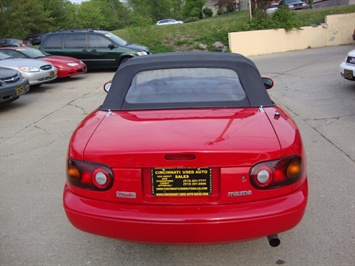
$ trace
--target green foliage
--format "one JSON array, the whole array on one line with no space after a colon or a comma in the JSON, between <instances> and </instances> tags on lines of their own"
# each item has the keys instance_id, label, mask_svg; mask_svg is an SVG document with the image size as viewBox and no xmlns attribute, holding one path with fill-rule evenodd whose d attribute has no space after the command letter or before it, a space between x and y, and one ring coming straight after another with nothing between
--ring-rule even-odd
<instances>
[{"instance_id":1,"label":"green foliage","mask_svg":"<svg viewBox=\"0 0 355 266\"><path fill-rule=\"evenodd\" d=\"M79 10L78 15L80 22L82 28L90 28L99 29L104 27L104 18L101 12L101 8L99 4L97 2L89 1L84 1L80 6Z\"/></svg>"},{"instance_id":2,"label":"green foliage","mask_svg":"<svg viewBox=\"0 0 355 266\"><path fill-rule=\"evenodd\" d=\"M203 10L203 15L204 13L205 17L212 17L213 13L212 9L211 9L207 7L206 6Z\"/></svg>"},{"instance_id":3,"label":"green foliage","mask_svg":"<svg viewBox=\"0 0 355 266\"><path fill-rule=\"evenodd\" d=\"M102 16L102 23L101 29L112 30L125 27L129 24L129 17L130 13L128 9L124 6L124 4L119 1L115 0L91 0L91 2L96 2L99 7L100 5L100 12Z\"/></svg>"},{"instance_id":4,"label":"green foliage","mask_svg":"<svg viewBox=\"0 0 355 266\"><path fill-rule=\"evenodd\" d=\"M218 40L228 47L228 33L246 30L252 30L250 25L249 11L242 11L230 13L199 20L196 17L194 23L185 23L181 25L174 25L163 27L153 25L132 30L132 28L127 28L114 31L114 33L127 40L148 46L153 53L157 53L173 51L185 51L200 50L199 44L207 44L207 51L218 51L213 45ZM300 12L293 12L295 21L301 26L306 26L314 23L318 24L324 22L324 16L329 14L348 13L355 12L355 4L354 6L336 7L325 9L317 9L307 10ZM270 28L268 23L264 23L269 27L260 29L265 29ZM269 15L269 20L273 15ZM184 22L188 22L187 18Z\"/></svg>"},{"instance_id":5,"label":"green foliage","mask_svg":"<svg viewBox=\"0 0 355 266\"><path fill-rule=\"evenodd\" d=\"M188 51L200 49L200 44L207 45L207 51L219 50L212 45L218 41L228 46L228 33L242 31L259 29L282 28L290 29L313 24L323 23L326 15L349 13L355 13L355 5L306 10L298 12L291 12L287 10L279 10L263 19L255 14L250 23L249 11L245 10L223 14L205 19L200 19L202 7L198 7L198 17L185 16L185 22L195 22L163 27L154 25L156 20L151 11L152 5L142 6L142 13L130 8L116 0L88 0L80 4L74 4L67 0L0 0L0 8L6 6L5 12L0 12L0 37L10 37L22 39L29 34L42 33L63 28L96 27L109 30L128 41L130 41L148 46L153 53L157 53L173 51ZM169 13L158 13L165 18L171 17L177 19L182 18L183 10L182 6L183 0L160 0L163 5L170 3ZM194 5L202 2L191 0L185 2ZM142 3L148 4L152 1L142 0ZM135 0L139 5L140 0ZM189 11L194 10L190 7Z\"/></svg>"},{"instance_id":6,"label":"green foliage","mask_svg":"<svg viewBox=\"0 0 355 266\"><path fill-rule=\"evenodd\" d=\"M295 28L298 29L301 27L301 24L297 19L294 12L291 12L289 8L287 7L281 7L276 10L272 15L272 20L276 23L275 28L283 28L287 31L289 31Z\"/></svg>"},{"instance_id":7,"label":"green foliage","mask_svg":"<svg viewBox=\"0 0 355 266\"><path fill-rule=\"evenodd\" d=\"M183 7L183 15L185 19L191 17L197 17L202 18L202 9L205 3L205 1L203 0L185 0L185 3Z\"/></svg>"},{"instance_id":8,"label":"green foliage","mask_svg":"<svg viewBox=\"0 0 355 266\"><path fill-rule=\"evenodd\" d=\"M234 12L235 5L231 4L227 6L227 10L230 14L230 12Z\"/></svg>"},{"instance_id":9,"label":"green foliage","mask_svg":"<svg viewBox=\"0 0 355 266\"><path fill-rule=\"evenodd\" d=\"M179 40L181 39L177 40L174 40L174 45L177 46L181 46L187 44L188 44L188 40L183 40L185 39Z\"/></svg>"},{"instance_id":10,"label":"green foliage","mask_svg":"<svg viewBox=\"0 0 355 266\"><path fill-rule=\"evenodd\" d=\"M190 16L193 17L197 17L202 18L203 16L202 17L202 13L201 9L200 9L196 7L192 9L190 13Z\"/></svg>"},{"instance_id":11,"label":"green foliage","mask_svg":"<svg viewBox=\"0 0 355 266\"><path fill-rule=\"evenodd\" d=\"M5 11L0 12L0 36L4 38L9 37L22 39L26 37L29 33L40 33L44 30L52 27L54 21L51 17L51 13L47 10L46 11L42 1L34 0L19 0L9 2L5 5L5 3L0 5L5 7L7 7Z\"/></svg>"},{"instance_id":12,"label":"green foliage","mask_svg":"<svg viewBox=\"0 0 355 266\"><path fill-rule=\"evenodd\" d=\"M155 22L161 19L168 18L180 18L182 15L182 10L183 0L138 0L140 1L134 0L128 0L129 5L132 7L133 12L144 18L148 19L148 18Z\"/></svg>"},{"instance_id":13,"label":"green foliage","mask_svg":"<svg viewBox=\"0 0 355 266\"><path fill-rule=\"evenodd\" d=\"M198 21L201 20L197 17L188 17L190 18L186 18L184 21L185 23L189 23Z\"/></svg>"},{"instance_id":14,"label":"green foliage","mask_svg":"<svg viewBox=\"0 0 355 266\"><path fill-rule=\"evenodd\" d=\"M153 24L153 20L151 18L142 16L136 13L132 13L130 17L130 26L135 27L142 27L147 26Z\"/></svg>"},{"instance_id":15,"label":"green foliage","mask_svg":"<svg viewBox=\"0 0 355 266\"><path fill-rule=\"evenodd\" d=\"M301 26L301 24L297 18L296 13L291 11L288 7L279 7L273 14L267 15L264 10L256 9L254 10L254 14L252 20L248 24L244 26L243 30L253 30L274 29L284 28L287 31L294 29L299 29Z\"/></svg>"}]
</instances>

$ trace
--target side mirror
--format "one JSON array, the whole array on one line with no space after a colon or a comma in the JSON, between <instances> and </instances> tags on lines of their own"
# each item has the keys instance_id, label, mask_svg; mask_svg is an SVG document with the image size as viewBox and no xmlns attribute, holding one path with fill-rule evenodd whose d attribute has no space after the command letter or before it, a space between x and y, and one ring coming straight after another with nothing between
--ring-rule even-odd
<instances>
[{"instance_id":1,"label":"side mirror","mask_svg":"<svg viewBox=\"0 0 355 266\"><path fill-rule=\"evenodd\" d=\"M112 84L112 82L110 81L106 83L105 83L103 87L104 91L107 93L108 93Z\"/></svg>"},{"instance_id":2,"label":"side mirror","mask_svg":"<svg viewBox=\"0 0 355 266\"><path fill-rule=\"evenodd\" d=\"M108 48L111 50L113 50L115 47L112 43L108 45Z\"/></svg>"},{"instance_id":3,"label":"side mirror","mask_svg":"<svg viewBox=\"0 0 355 266\"><path fill-rule=\"evenodd\" d=\"M274 85L274 83L272 79L271 78L263 77L262 76L262 80L266 89L266 90L271 89Z\"/></svg>"}]
</instances>

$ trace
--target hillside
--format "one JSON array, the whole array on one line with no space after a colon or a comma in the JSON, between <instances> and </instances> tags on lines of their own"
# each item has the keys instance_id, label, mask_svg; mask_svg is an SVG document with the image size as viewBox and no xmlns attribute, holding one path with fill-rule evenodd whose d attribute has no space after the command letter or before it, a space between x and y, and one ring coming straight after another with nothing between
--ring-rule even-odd
<instances>
[{"instance_id":1,"label":"hillside","mask_svg":"<svg viewBox=\"0 0 355 266\"><path fill-rule=\"evenodd\" d=\"M207 50L212 51L218 50L212 45L218 41L228 46L228 33L241 31L246 28L249 21L249 11L240 11L200 20L196 22L173 25L158 26L153 25L137 28L127 28L112 32L129 41L148 46L153 53L180 51L184 51L201 50L200 44L207 44ZM300 22L301 26L305 26L313 24L322 24L325 20L325 16L329 15L349 13L355 13L355 4L348 6L343 6L318 9L312 9L300 11L294 11L296 19Z\"/></svg>"}]
</instances>

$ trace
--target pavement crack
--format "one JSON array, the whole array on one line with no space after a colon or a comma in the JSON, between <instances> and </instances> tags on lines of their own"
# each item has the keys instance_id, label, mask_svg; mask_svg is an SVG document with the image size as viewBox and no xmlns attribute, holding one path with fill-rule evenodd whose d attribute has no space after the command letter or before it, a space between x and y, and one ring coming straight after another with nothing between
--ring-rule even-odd
<instances>
[{"instance_id":1,"label":"pavement crack","mask_svg":"<svg viewBox=\"0 0 355 266\"><path fill-rule=\"evenodd\" d=\"M73 104L72 102L67 105L69 105L79 109L82 111L83 115L88 115L88 111L87 113L84 108L75 104Z\"/></svg>"},{"instance_id":2,"label":"pavement crack","mask_svg":"<svg viewBox=\"0 0 355 266\"><path fill-rule=\"evenodd\" d=\"M345 156L350 160L355 163L355 160L350 156L352 155L348 154L342 149L338 146L330 139L321 132L318 129L325 125L323 125L318 127L314 126L309 122L314 121L329 121L328 125L340 119L340 117L327 118L309 119L305 119L288 107L286 107L289 111L291 113L295 116L296 116L304 122L311 128L320 135L323 139L329 143L338 150Z\"/></svg>"},{"instance_id":3,"label":"pavement crack","mask_svg":"<svg viewBox=\"0 0 355 266\"><path fill-rule=\"evenodd\" d=\"M16 132L14 134L7 138L2 138L0 139L0 143L5 143L25 131L29 128L32 127L36 127L37 124L41 121L51 116L52 115L68 106L72 106L76 107L81 110L84 114L85 115L87 115L87 112L81 107L77 105L73 104L76 101L81 98L85 97L95 91L97 88L93 89L95 90L90 91L83 95L74 99L73 99L69 102L41 117L30 124L29 124L23 128ZM43 128L37 126L37 128L44 130Z\"/></svg>"}]
</instances>

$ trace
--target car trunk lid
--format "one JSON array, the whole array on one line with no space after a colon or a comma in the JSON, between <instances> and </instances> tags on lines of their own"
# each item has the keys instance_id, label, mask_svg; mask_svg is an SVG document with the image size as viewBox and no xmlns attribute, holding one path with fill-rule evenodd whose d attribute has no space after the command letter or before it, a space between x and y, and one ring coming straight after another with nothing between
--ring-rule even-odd
<instances>
[{"instance_id":1,"label":"car trunk lid","mask_svg":"<svg viewBox=\"0 0 355 266\"><path fill-rule=\"evenodd\" d=\"M147 111L113 112L104 119L91 138L85 150L84 157L86 161L101 162L113 168L115 175L115 184L112 189L115 200L130 202L147 202L161 204L168 202L164 198L168 197L170 203L192 203L232 202L237 199L229 197L229 192L242 191L247 194L252 189L247 179L251 166L259 162L279 158L281 154L279 141L265 113L256 108L232 109L169 110L153 111ZM195 199L191 202L191 196ZM242 201L251 199L246 198Z\"/></svg>"}]
</instances>

